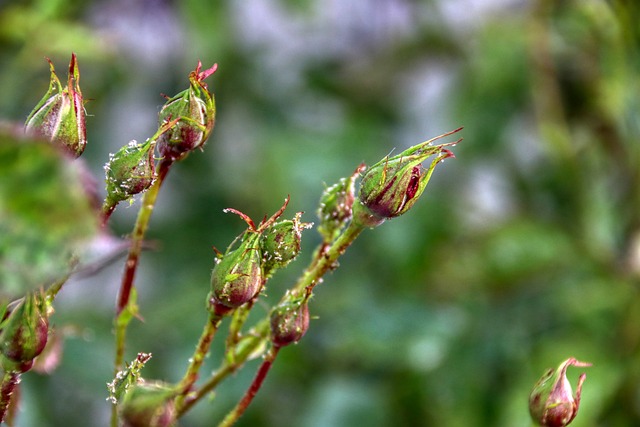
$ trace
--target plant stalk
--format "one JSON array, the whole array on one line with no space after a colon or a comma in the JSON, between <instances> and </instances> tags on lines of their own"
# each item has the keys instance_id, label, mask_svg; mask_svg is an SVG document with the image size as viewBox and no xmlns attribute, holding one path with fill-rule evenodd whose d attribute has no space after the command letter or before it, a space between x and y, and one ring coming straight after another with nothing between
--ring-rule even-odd
<instances>
[{"instance_id":1,"label":"plant stalk","mask_svg":"<svg viewBox=\"0 0 640 427\"><path fill-rule=\"evenodd\" d=\"M229 412L222 422L217 427L230 427L239 419L248 407L259 390L275 360L279 351L279 347L272 346L268 353L266 354L262 363L259 368L253 381L242 398L230 413Z\"/></svg>"}]
</instances>

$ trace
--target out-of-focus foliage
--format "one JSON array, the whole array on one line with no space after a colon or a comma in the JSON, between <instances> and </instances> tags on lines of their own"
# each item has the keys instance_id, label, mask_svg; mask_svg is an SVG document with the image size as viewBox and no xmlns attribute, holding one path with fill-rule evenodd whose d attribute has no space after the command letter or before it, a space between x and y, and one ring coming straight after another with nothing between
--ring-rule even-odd
<instances>
[{"instance_id":1,"label":"out-of-focus foliage","mask_svg":"<svg viewBox=\"0 0 640 427\"><path fill-rule=\"evenodd\" d=\"M86 100L88 143L84 155L99 180L107 157L131 139L144 140L154 132L163 93L176 93L197 61L220 64L210 84L218 105L217 125L207 146L176 166L162 190L148 233L158 249L144 253L138 282L140 310L145 322L135 322L130 330L127 361L138 352L153 352L144 374L167 382L179 380L206 316L205 303L214 256L211 246L225 248L244 224L221 210L231 206L257 218L279 207L289 193L291 211L306 211L302 221L312 221L323 188L350 174L361 161L371 164L384 155L463 125L465 141L435 174L425 196L408 214L362 235L310 301L312 322L300 344L283 350L266 383L239 426L530 426L527 396L543 370L571 356L594 363L588 373L575 426L623 426L640 424L640 298L638 291L640 268L640 4L632 0L483 0L245 1L169 0L115 1L33 0L0 3L0 117L22 122L47 87L48 69L44 56L61 65L76 51L82 68L82 90ZM107 425L106 383L112 378L112 319L121 266L117 261L90 277L68 283L59 294L51 322L66 336L62 364L48 376L24 376L20 425L54 426ZM181 422L182 427L210 425L235 404L252 377L253 364L220 389L212 403L203 402ZM301 268L318 238L307 232L297 262L273 277L268 294L275 299ZM110 227L117 238L131 232L137 204L117 209ZM220 351L211 353L211 367L216 366Z\"/></svg>"},{"instance_id":2,"label":"out-of-focus foliage","mask_svg":"<svg viewBox=\"0 0 640 427\"><path fill-rule=\"evenodd\" d=\"M72 162L71 158L50 143L25 138L22 132L0 129L0 298L17 298L43 284L50 284L65 277L72 269L71 256L82 251L83 246L98 232L97 209L92 209L90 194L83 182L86 178L80 164Z\"/></svg>"}]
</instances>

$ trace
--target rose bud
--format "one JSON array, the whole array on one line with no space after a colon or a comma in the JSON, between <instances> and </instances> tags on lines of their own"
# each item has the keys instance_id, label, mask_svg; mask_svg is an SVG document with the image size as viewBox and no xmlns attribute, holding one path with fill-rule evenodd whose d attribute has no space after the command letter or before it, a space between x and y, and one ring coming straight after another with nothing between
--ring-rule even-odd
<instances>
[{"instance_id":1,"label":"rose bud","mask_svg":"<svg viewBox=\"0 0 640 427\"><path fill-rule=\"evenodd\" d=\"M302 212L296 214L293 220L283 220L275 223L268 227L261 236L261 248L263 256L263 269L265 276L270 276L274 270L285 267L289 263L296 258L300 250L301 240L301 233L303 229L308 228L313 224L299 222Z\"/></svg>"},{"instance_id":2,"label":"rose bud","mask_svg":"<svg viewBox=\"0 0 640 427\"><path fill-rule=\"evenodd\" d=\"M167 427L174 426L176 422L177 416L175 408L175 398L177 394L176 390L161 383L141 383L133 386L126 392L122 404L120 414L125 427Z\"/></svg>"},{"instance_id":3,"label":"rose bud","mask_svg":"<svg viewBox=\"0 0 640 427\"><path fill-rule=\"evenodd\" d=\"M154 152L153 148L155 144L151 140L147 140L144 144L138 144L134 141L123 147L117 153L110 155L109 161L105 166L107 195L106 204L110 206L114 206L121 201L126 200L137 194L142 192L149 188L154 180L155 174Z\"/></svg>"},{"instance_id":4,"label":"rose bud","mask_svg":"<svg viewBox=\"0 0 640 427\"><path fill-rule=\"evenodd\" d=\"M309 318L308 300L311 293L307 293L304 297L291 301L287 301L275 307L271 314L270 322L271 330L271 340L274 346L281 347L297 342L304 336L308 329L310 317Z\"/></svg>"},{"instance_id":5,"label":"rose bud","mask_svg":"<svg viewBox=\"0 0 640 427\"><path fill-rule=\"evenodd\" d=\"M85 114L82 95L79 85L79 71L75 54L72 54L69 69L67 86L63 87L55 72L52 62L48 58L51 74L49 89L27 118L25 128L28 133L43 137L63 146L76 157L82 154L86 145L86 137Z\"/></svg>"},{"instance_id":6,"label":"rose bud","mask_svg":"<svg viewBox=\"0 0 640 427\"><path fill-rule=\"evenodd\" d=\"M580 362L573 358L569 358L558 366L556 370L550 369L544 374L534 387L529 399L529 408L532 419L541 426L550 427L563 427L568 425L575 418L579 407L582 386L587 374L581 374L578 381L575 397L572 394L572 388L566 376L566 371L569 366L587 367L592 365L589 363Z\"/></svg>"},{"instance_id":7,"label":"rose bud","mask_svg":"<svg viewBox=\"0 0 640 427\"><path fill-rule=\"evenodd\" d=\"M245 238L238 248L225 254L212 271L211 280L211 293L210 297L214 302L230 308L236 308L250 301L257 296L263 285L262 256L259 243L260 239L260 234L253 232L247 232Z\"/></svg>"},{"instance_id":8,"label":"rose bud","mask_svg":"<svg viewBox=\"0 0 640 427\"><path fill-rule=\"evenodd\" d=\"M410 148L398 155L391 157L386 157L371 167L365 172L361 182L358 196L359 202L354 204L354 216L359 225L373 227L381 224L384 220L396 217L403 214L411 208L422 194L437 164L446 158L454 155L444 147L454 145L459 141L433 146L431 142L461 130L457 129ZM424 170L422 164L426 159L435 155L435 157L428 169Z\"/></svg>"},{"instance_id":9,"label":"rose bud","mask_svg":"<svg viewBox=\"0 0 640 427\"><path fill-rule=\"evenodd\" d=\"M30 362L42 352L47 342L49 326L47 308L45 303L39 294L32 292L27 294L24 298L10 313L7 319L3 321L0 336L0 351L5 358L12 362L21 363Z\"/></svg>"},{"instance_id":10,"label":"rose bud","mask_svg":"<svg viewBox=\"0 0 640 427\"><path fill-rule=\"evenodd\" d=\"M202 146L209 136L214 126L216 109L214 97L209 91L204 80L216 71L217 64L206 70L202 71L200 61L195 70L189 74L190 88L169 99L162 108L159 114L160 127L174 119L178 121L167 131L162 133L158 139L158 148L161 155L171 159L178 159L197 148Z\"/></svg>"},{"instance_id":11,"label":"rose bud","mask_svg":"<svg viewBox=\"0 0 640 427\"><path fill-rule=\"evenodd\" d=\"M365 169L365 165L361 165L354 171L353 175L347 178L341 178L339 182L325 189L320 200L320 205L317 214L320 220L318 227L318 231L326 244L334 241L350 220L352 216L352 207L355 197L355 181L360 174Z\"/></svg>"}]
</instances>

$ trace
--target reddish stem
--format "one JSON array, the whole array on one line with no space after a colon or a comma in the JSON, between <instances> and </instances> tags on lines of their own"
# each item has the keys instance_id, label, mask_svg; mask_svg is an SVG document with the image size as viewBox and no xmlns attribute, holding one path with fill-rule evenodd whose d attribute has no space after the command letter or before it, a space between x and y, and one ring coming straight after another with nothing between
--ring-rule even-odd
<instances>
[{"instance_id":1,"label":"reddish stem","mask_svg":"<svg viewBox=\"0 0 640 427\"><path fill-rule=\"evenodd\" d=\"M236 406L225 418L219 425L219 427L230 427L238 420L248 407L259 390L270 369L274 362L280 348L274 345L267 354L259 368L253 381L240 402Z\"/></svg>"},{"instance_id":2,"label":"reddish stem","mask_svg":"<svg viewBox=\"0 0 640 427\"><path fill-rule=\"evenodd\" d=\"M148 227L150 215L154 207L158 192L173 162L167 159L163 159L159 162L156 182L147 192L143 198L142 205L131 239L132 240L122 279L117 305L117 313L119 314L127 307L130 298L143 241L144 236Z\"/></svg>"}]
</instances>

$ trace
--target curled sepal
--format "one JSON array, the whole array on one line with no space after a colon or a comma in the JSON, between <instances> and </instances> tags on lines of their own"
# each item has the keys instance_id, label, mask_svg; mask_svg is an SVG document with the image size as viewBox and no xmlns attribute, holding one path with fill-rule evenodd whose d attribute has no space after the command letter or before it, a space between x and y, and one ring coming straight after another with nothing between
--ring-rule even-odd
<instances>
[{"instance_id":1,"label":"curled sepal","mask_svg":"<svg viewBox=\"0 0 640 427\"><path fill-rule=\"evenodd\" d=\"M310 321L308 303L312 291L308 290L303 297L290 297L273 309L270 316L271 340L274 346L281 347L297 342L304 336L308 329Z\"/></svg>"},{"instance_id":2,"label":"curled sepal","mask_svg":"<svg viewBox=\"0 0 640 427\"><path fill-rule=\"evenodd\" d=\"M136 358L123 370L119 371L113 381L107 384L107 387L109 391L109 397L106 399L115 404L119 403L125 394L133 385L137 384L141 377L140 373L142 369L152 356L151 353L138 353Z\"/></svg>"},{"instance_id":3,"label":"curled sepal","mask_svg":"<svg viewBox=\"0 0 640 427\"><path fill-rule=\"evenodd\" d=\"M214 96L210 93L204 80L216 71L217 63L207 70L201 71L201 65L199 61L196 69L189 74L190 87L171 98L169 98L162 108L159 114L159 122L161 126L172 120L178 120L167 132L162 133L158 139L158 150L163 157L171 159L179 159L188 153L203 145L209 136L214 126L216 110Z\"/></svg>"},{"instance_id":4,"label":"curled sepal","mask_svg":"<svg viewBox=\"0 0 640 427\"><path fill-rule=\"evenodd\" d=\"M335 240L350 220L352 216L352 208L355 197L355 181L366 168L364 164L361 164L350 177L343 177L335 184L325 189L321 197L317 214L320 221L318 227L318 231L321 235L324 242L329 243Z\"/></svg>"},{"instance_id":5,"label":"curled sepal","mask_svg":"<svg viewBox=\"0 0 640 427\"><path fill-rule=\"evenodd\" d=\"M29 115L25 124L26 131L31 134L43 137L64 147L76 157L82 154L86 145L86 134L85 113L82 94L79 85L79 70L76 57L73 53L69 66L67 86L63 87L55 72L52 62L48 59L51 75L49 89Z\"/></svg>"},{"instance_id":6,"label":"curled sepal","mask_svg":"<svg viewBox=\"0 0 640 427\"><path fill-rule=\"evenodd\" d=\"M301 234L303 230L312 226L312 223L304 223L299 220L303 212L298 212L292 220L282 220L274 223L270 226L266 228L261 236L261 247L263 258L263 268L265 276L270 276L277 269L284 267L296 258L301 248Z\"/></svg>"},{"instance_id":7,"label":"curled sepal","mask_svg":"<svg viewBox=\"0 0 640 427\"><path fill-rule=\"evenodd\" d=\"M260 234L248 231L238 248L227 252L213 269L211 277L211 289L210 298L215 303L230 308L236 308L250 301L259 294L263 284L262 256L260 248Z\"/></svg>"},{"instance_id":8,"label":"curled sepal","mask_svg":"<svg viewBox=\"0 0 640 427\"><path fill-rule=\"evenodd\" d=\"M0 350L6 361L2 363L6 368L10 361L20 365L27 363L30 367L34 358L41 354L47 342L49 326L48 316L49 312L49 306L41 292L30 292L11 310L6 320L2 321L2 329L0 333Z\"/></svg>"},{"instance_id":9,"label":"curled sepal","mask_svg":"<svg viewBox=\"0 0 640 427\"><path fill-rule=\"evenodd\" d=\"M125 427L169 427L176 425L177 414L175 406L175 398L178 393L175 387L170 386L160 382L144 382L133 385L125 394L120 410L120 415Z\"/></svg>"},{"instance_id":10,"label":"curled sepal","mask_svg":"<svg viewBox=\"0 0 640 427\"><path fill-rule=\"evenodd\" d=\"M354 203L354 220L361 226L375 227L388 219L396 217L405 213L412 207L424 191L437 164L446 158L453 157L453 153L446 148L460 142L459 141L432 146L433 141L455 133L463 128L459 128L412 147L395 156L388 156L372 166L365 172L361 181L358 196L358 202ZM422 164L430 156L435 156L429 167L425 170Z\"/></svg>"},{"instance_id":11,"label":"curled sepal","mask_svg":"<svg viewBox=\"0 0 640 427\"><path fill-rule=\"evenodd\" d=\"M529 408L532 419L540 426L549 427L564 427L571 423L577 414L580 402L581 392L582 386L586 377L584 373L580 375L578 382L575 397L572 393L572 388L566 376L568 366L587 367L592 365L589 363L581 362L573 358L569 358L560 364L557 369L551 369L547 370L534 387L529 398Z\"/></svg>"},{"instance_id":12,"label":"curled sepal","mask_svg":"<svg viewBox=\"0 0 640 427\"><path fill-rule=\"evenodd\" d=\"M109 162L105 165L107 198L105 203L110 206L115 205L121 201L129 199L135 195L144 191L150 187L153 182L155 175L154 149L155 142L148 139L145 143L139 145L136 141L132 141L128 144L124 146L116 153L110 155Z\"/></svg>"}]
</instances>

